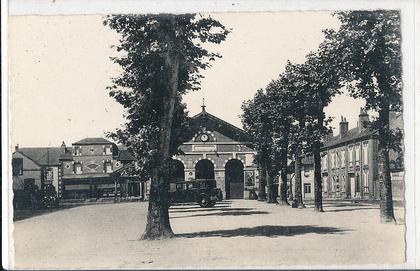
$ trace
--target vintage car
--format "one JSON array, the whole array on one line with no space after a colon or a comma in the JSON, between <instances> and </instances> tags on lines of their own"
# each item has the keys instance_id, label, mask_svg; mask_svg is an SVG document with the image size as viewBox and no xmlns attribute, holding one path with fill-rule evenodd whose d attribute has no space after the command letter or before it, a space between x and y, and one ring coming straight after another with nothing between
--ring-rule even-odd
<instances>
[{"instance_id":1,"label":"vintage car","mask_svg":"<svg viewBox=\"0 0 420 271\"><path fill-rule=\"evenodd\" d=\"M177 182L174 185L170 190L169 197L171 205L174 203L183 203L196 202L202 207L213 207L217 201L222 201L222 191L218 188L216 188L216 181L213 179L196 179L196 180Z\"/></svg>"}]
</instances>

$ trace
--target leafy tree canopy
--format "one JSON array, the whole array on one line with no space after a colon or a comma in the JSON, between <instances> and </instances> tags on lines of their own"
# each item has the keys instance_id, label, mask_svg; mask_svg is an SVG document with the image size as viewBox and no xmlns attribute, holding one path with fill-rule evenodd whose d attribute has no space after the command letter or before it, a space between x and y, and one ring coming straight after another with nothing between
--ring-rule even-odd
<instances>
[{"instance_id":1,"label":"leafy tree canopy","mask_svg":"<svg viewBox=\"0 0 420 271\"><path fill-rule=\"evenodd\" d=\"M331 30L326 30L326 43L333 44L333 50L336 61L335 69L348 88L353 97L366 99L366 109L371 109L383 115L371 123L372 129L381 131L380 143L383 148L401 151L399 143L402 137L402 129L389 130L389 111L402 112L402 78L400 12L395 10L377 10L375 11L354 11L338 12L334 14L341 22L341 26L337 31Z\"/></svg>"},{"instance_id":2,"label":"leafy tree canopy","mask_svg":"<svg viewBox=\"0 0 420 271\"><path fill-rule=\"evenodd\" d=\"M179 15L160 14L156 15L111 15L106 17L103 23L120 34L120 39L118 44L114 46L121 56L110 58L124 70L119 77L113 78L112 83L108 88L109 94L125 108L125 117L127 121L123 127L108 135L126 145L136 156L138 163L135 169L136 173L148 176L152 168L158 161L160 133L160 124L166 113L164 103L168 93L170 68L165 62L165 55L171 54L179 61L178 72L178 80L173 119L171 129L170 153L175 154L179 145L184 141L188 131L186 106L182 101L182 94L200 89L201 71L211 66L209 62L221 57L218 53L210 52L201 46L205 42L218 43L222 42L229 32L221 23L209 17L195 14L185 14Z\"/></svg>"}]
</instances>

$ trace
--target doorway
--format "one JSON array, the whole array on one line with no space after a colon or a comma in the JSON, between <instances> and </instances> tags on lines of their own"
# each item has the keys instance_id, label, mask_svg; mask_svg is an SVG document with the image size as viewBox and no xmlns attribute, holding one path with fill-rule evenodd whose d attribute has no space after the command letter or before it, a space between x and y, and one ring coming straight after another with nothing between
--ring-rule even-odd
<instances>
[{"instance_id":1,"label":"doorway","mask_svg":"<svg viewBox=\"0 0 420 271\"><path fill-rule=\"evenodd\" d=\"M209 160L205 159L201 159L203 160L198 161L195 166L195 175L196 179L213 179L215 178L214 167L213 163Z\"/></svg>"},{"instance_id":2,"label":"doorway","mask_svg":"<svg viewBox=\"0 0 420 271\"><path fill-rule=\"evenodd\" d=\"M232 159L227 162L225 166L225 183L226 195L226 199L243 199L244 195L244 167L241 161L236 159Z\"/></svg>"}]
</instances>

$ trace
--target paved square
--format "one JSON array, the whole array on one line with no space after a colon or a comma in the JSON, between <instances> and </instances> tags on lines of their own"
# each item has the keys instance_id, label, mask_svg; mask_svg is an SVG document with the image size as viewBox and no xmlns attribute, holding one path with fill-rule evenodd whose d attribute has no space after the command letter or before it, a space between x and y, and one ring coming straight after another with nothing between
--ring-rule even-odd
<instances>
[{"instance_id":1,"label":"paved square","mask_svg":"<svg viewBox=\"0 0 420 271\"><path fill-rule=\"evenodd\" d=\"M170 212L172 227L178 238L159 241L137 241L144 229L147 212L147 202L89 205L66 209L14 222L15 250L15 263L17 268L137 268L182 267L278 267L282 265L333 264L400 263L404 261L404 237L403 208L395 208L399 225L384 225L379 223L379 209L377 205L362 203L356 205L348 202L325 202L325 213L315 213L311 208L297 209L247 200L234 200L221 202L213 208L204 209L196 205L179 205L171 207Z\"/></svg>"}]
</instances>

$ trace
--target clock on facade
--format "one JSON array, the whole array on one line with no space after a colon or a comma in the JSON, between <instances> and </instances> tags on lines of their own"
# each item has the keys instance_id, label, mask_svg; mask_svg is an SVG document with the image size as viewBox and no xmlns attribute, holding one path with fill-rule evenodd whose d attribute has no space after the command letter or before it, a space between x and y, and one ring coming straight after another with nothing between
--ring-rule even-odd
<instances>
[{"instance_id":1,"label":"clock on facade","mask_svg":"<svg viewBox=\"0 0 420 271\"><path fill-rule=\"evenodd\" d=\"M202 142L207 142L209 140L209 136L206 134L201 134L200 138Z\"/></svg>"}]
</instances>

